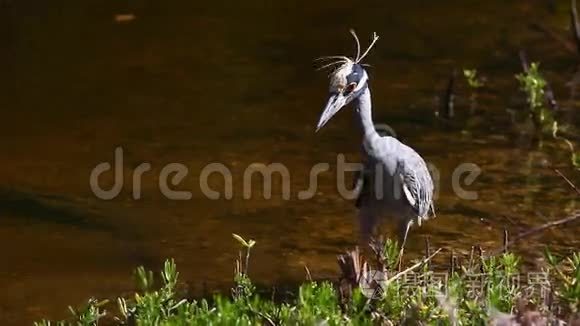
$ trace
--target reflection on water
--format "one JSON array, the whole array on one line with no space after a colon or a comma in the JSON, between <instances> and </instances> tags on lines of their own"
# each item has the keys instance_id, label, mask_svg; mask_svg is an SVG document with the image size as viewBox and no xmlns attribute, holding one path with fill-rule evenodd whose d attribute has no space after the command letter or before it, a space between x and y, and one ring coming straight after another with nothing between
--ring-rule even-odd
<instances>
[{"instance_id":1,"label":"reflection on water","mask_svg":"<svg viewBox=\"0 0 580 326\"><path fill-rule=\"evenodd\" d=\"M563 34L568 19L564 2L553 10L537 1L490 1L469 5L462 1L389 3L374 1L363 6L352 1L273 3L258 1L211 4L177 0L169 4L153 1L102 1L46 3L2 0L0 6L2 71L0 105L4 113L0 130L0 232L2 268L0 272L0 323L25 323L41 317L62 318L67 304L81 303L90 296L111 297L133 289L130 271L140 263L156 270L165 257L175 257L182 276L195 291L201 289L200 279L217 288L230 280L236 244L231 238L232 231L257 240L250 276L270 284L304 279L304 263L316 277L331 277L336 274L335 254L356 244L355 207L338 196L332 172L321 174L317 196L307 202L296 199L295 192L306 189L311 166L324 161L335 167L336 153L345 153L350 162L358 160L359 140L352 131L349 114L343 112L319 134L312 132L326 94L326 74L314 71L312 59L321 55L350 54L354 48L347 29L355 26L361 38L375 30L382 38L369 57L375 120L392 125L401 139L414 147L441 171L437 218L410 233L409 255L420 255L424 236L429 234L433 245L467 252L474 243L491 249L500 243L504 226L514 233L563 216L577 207L572 193L551 168L557 167L576 180L579 175L567 168L569 160L562 148L548 142L542 152L532 148L505 111L524 105L512 75L519 71L518 49L527 48L531 60L541 60L562 107L561 118L573 127L580 122L568 82L574 78L574 60L555 43L529 28L527 22L539 20ZM133 201L129 185L114 201L95 199L89 188L89 171L100 162L111 161L117 145L125 148L124 177L128 186L135 166L148 161L153 169L143 175L142 199ZM244 169L254 163L282 162L291 172L292 200L283 200L277 187L271 200L242 199L240 183ZM458 78L455 122L442 122L433 115L452 68L475 67L488 78L488 87L479 94L478 116L469 117L469 91ZM234 172L234 199L210 201L199 190L199 172L210 162L221 162ZM577 224L558 230L549 230L517 247L531 264L544 242L562 251L579 246ZM168 201L157 188L161 167L170 162L184 163L191 171L179 188L194 192L190 201ZM452 169L462 162L476 163L484 172L469 189L478 191L478 201L462 201L451 192ZM117 14L134 14L131 22L115 23Z\"/></svg>"}]
</instances>

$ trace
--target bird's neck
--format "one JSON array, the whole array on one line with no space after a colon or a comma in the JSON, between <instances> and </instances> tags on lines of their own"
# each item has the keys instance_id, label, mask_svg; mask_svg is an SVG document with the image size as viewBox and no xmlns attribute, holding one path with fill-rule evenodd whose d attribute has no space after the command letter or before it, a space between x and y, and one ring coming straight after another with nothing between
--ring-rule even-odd
<instances>
[{"instance_id":1,"label":"bird's neck","mask_svg":"<svg viewBox=\"0 0 580 326\"><path fill-rule=\"evenodd\" d=\"M376 130L372 119L371 98L369 87L367 86L363 92L353 103L355 110L356 119L359 123L360 129L363 135L363 141L365 145L369 145L374 143L374 142L379 136Z\"/></svg>"}]
</instances>

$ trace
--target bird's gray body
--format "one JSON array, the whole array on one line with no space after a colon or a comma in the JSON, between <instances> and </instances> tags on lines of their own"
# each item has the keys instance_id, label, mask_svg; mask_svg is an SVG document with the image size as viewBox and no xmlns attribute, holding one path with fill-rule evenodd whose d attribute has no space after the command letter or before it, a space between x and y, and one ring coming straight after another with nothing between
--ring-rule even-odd
<instances>
[{"instance_id":1,"label":"bird's gray body","mask_svg":"<svg viewBox=\"0 0 580 326\"><path fill-rule=\"evenodd\" d=\"M392 137L386 136L376 140L374 146L381 149L377 152L366 152L363 171L358 177L357 184L358 196L355 204L359 211L361 232L365 238L369 236L380 217L389 217L395 219L400 228L400 232L407 232L406 228L408 223L421 225L422 221L428 218L432 204L433 183L424 160L411 148Z\"/></svg>"},{"instance_id":2,"label":"bird's gray body","mask_svg":"<svg viewBox=\"0 0 580 326\"><path fill-rule=\"evenodd\" d=\"M433 182L427 166L422 157L413 149L391 136L380 136L374 129L374 125L368 125L371 113L371 106L370 91L367 86L364 92L354 102L355 112L358 117L363 135L364 170L359 175L357 182L358 197L356 203L359 213L361 232L365 238L369 236L380 217L389 217L395 220L398 226L400 241L405 242L409 227L414 223L421 225L422 221L427 219L433 206Z\"/></svg>"}]
</instances>

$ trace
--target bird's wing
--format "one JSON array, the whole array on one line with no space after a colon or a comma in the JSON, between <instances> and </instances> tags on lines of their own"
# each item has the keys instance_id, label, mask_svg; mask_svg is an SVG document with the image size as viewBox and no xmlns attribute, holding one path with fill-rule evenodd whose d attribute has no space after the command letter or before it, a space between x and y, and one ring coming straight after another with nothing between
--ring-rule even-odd
<instances>
[{"instance_id":1,"label":"bird's wing","mask_svg":"<svg viewBox=\"0 0 580 326\"><path fill-rule=\"evenodd\" d=\"M420 219L419 224L421 219L427 218L430 209L432 209L433 183L430 173L424 161L416 154L402 158L398 161L396 173L402 187L402 192L408 203L412 206L414 211Z\"/></svg>"}]
</instances>

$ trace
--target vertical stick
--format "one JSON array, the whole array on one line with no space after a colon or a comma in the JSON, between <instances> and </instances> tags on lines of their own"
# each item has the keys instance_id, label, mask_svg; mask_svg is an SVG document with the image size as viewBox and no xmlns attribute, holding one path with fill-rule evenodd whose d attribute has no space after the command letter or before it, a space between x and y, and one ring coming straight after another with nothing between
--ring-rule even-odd
<instances>
[{"instance_id":1,"label":"vertical stick","mask_svg":"<svg viewBox=\"0 0 580 326\"><path fill-rule=\"evenodd\" d=\"M522 67L522 69L526 74L529 70L529 64L526 52L524 50L520 50L519 52L519 56Z\"/></svg>"},{"instance_id":2,"label":"vertical stick","mask_svg":"<svg viewBox=\"0 0 580 326\"><path fill-rule=\"evenodd\" d=\"M472 271L473 267L473 261L475 249L475 246L472 246L471 249L469 260L469 270Z\"/></svg>"},{"instance_id":3,"label":"vertical stick","mask_svg":"<svg viewBox=\"0 0 580 326\"><path fill-rule=\"evenodd\" d=\"M454 100L455 96L454 89L457 70L454 68L451 73L450 78L449 76L448 83L446 89L444 93L442 104L443 112L443 118L450 119L454 118Z\"/></svg>"},{"instance_id":4,"label":"vertical stick","mask_svg":"<svg viewBox=\"0 0 580 326\"><path fill-rule=\"evenodd\" d=\"M508 230L506 229L504 229L503 236L503 252L506 253L508 252L509 239L508 238Z\"/></svg>"},{"instance_id":5,"label":"vertical stick","mask_svg":"<svg viewBox=\"0 0 580 326\"><path fill-rule=\"evenodd\" d=\"M430 247L430 238L428 234L424 239L425 249L425 257L430 257L431 252ZM432 262L428 261L426 263L429 269L431 267L431 263Z\"/></svg>"},{"instance_id":6,"label":"vertical stick","mask_svg":"<svg viewBox=\"0 0 580 326\"><path fill-rule=\"evenodd\" d=\"M576 0L571 0L570 24L573 35L573 37L577 47L577 49L580 53L580 26L578 22L578 15L576 5Z\"/></svg>"},{"instance_id":7,"label":"vertical stick","mask_svg":"<svg viewBox=\"0 0 580 326\"><path fill-rule=\"evenodd\" d=\"M484 272L484 270L483 263L481 263L483 259L484 252L481 246L479 245L477 245L478 254L480 258L480 271L482 275Z\"/></svg>"},{"instance_id":8,"label":"vertical stick","mask_svg":"<svg viewBox=\"0 0 580 326\"><path fill-rule=\"evenodd\" d=\"M451 275L453 275L455 270L455 258L453 249L451 249L450 258L450 265Z\"/></svg>"}]
</instances>

